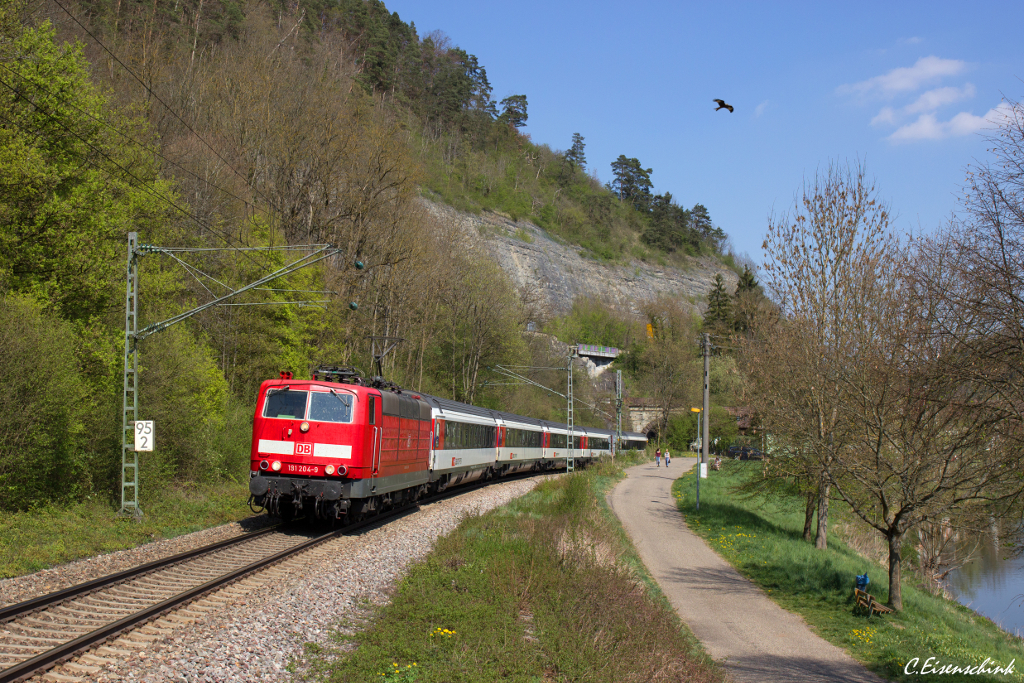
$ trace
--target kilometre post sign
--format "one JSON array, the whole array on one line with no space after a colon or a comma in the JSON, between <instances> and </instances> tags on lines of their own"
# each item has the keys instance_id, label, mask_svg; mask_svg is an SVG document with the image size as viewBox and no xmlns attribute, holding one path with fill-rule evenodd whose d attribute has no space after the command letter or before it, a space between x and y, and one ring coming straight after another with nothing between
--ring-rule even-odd
<instances>
[{"instance_id":1,"label":"kilometre post sign","mask_svg":"<svg viewBox=\"0 0 1024 683\"><path fill-rule=\"evenodd\" d=\"M135 438L134 441L135 451L153 451L155 438L154 421L134 421Z\"/></svg>"}]
</instances>

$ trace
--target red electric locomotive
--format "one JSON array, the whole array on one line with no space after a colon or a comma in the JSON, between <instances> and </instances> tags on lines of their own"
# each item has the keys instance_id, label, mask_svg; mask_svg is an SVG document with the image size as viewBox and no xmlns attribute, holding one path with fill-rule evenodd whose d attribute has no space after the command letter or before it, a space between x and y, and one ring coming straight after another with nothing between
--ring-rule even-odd
<instances>
[{"instance_id":1,"label":"red electric locomotive","mask_svg":"<svg viewBox=\"0 0 1024 683\"><path fill-rule=\"evenodd\" d=\"M337 519L346 513L355 516L421 496L428 488L431 429L431 409L419 396L365 386L354 372L334 368L315 372L312 380L294 380L289 373L261 384L253 428L250 481L251 502L286 520L302 514L316 518Z\"/></svg>"},{"instance_id":2,"label":"red electric locomotive","mask_svg":"<svg viewBox=\"0 0 1024 683\"><path fill-rule=\"evenodd\" d=\"M542 471L565 468L568 454L568 425L477 407L437 397L404 392L377 377L368 384L352 369L322 366L312 373L313 380L296 380L288 373L261 385L254 421L251 454L250 502L287 521L301 514L311 519L358 519L365 514L417 499L428 491L528 470ZM574 459L581 466L610 450L614 434L607 430L576 427L573 442ZM627 433L620 447L644 447L646 436Z\"/></svg>"}]
</instances>

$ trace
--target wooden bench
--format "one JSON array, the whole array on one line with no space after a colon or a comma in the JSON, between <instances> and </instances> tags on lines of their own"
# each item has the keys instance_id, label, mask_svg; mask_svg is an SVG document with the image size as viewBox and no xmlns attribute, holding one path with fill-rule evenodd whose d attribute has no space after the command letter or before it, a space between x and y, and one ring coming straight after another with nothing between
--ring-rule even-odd
<instances>
[{"instance_id":1,"label":"wooden bench","mask_svg":"<svg viewBox=\"0 0 1024 683\"><path fill-rule=\"evenodd\" d=\"M855 592L856 606L867 610L869 618L875 613L884 614L892 613L894 610L880 603L872 596L866 592L859 589L855 588Z\"/></svg>"}]
</instances>

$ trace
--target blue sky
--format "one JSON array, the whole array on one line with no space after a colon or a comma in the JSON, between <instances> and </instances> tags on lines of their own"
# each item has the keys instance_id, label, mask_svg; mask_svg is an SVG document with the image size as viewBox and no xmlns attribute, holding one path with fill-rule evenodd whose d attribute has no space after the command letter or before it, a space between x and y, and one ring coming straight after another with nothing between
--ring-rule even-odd
<instances>
[{"instance_id":1,"label":"blue sky","mask_svg":"<svg viewBox=\"0 0 1024 683\"><path fill-rule=\"evenodd\" d=\"M610 177L610 163L621 154L639 159L652 173L655 192L670 191L684 207L701 202L732 239L735 249L759 261L768 214L787 210L804 179L831 162L861 159L895 213L898 230L931 231L951 215L967 164L988 158L980 130L1004 97L1024 100L1024 43L1018 36L1024 21L1024 2L905 2L893 3L578 2L525 0L502 4L463 0L385 0L387 7L415 25L421 37L439 29L486 67L496 101L513 94L527 94L530 118L524 132L555 149L567 149L574 131L584 135L588 165L606 182ZM715 110L714 98L721 98L736 107L734 114Z\"/></svg>"}]
</instances>

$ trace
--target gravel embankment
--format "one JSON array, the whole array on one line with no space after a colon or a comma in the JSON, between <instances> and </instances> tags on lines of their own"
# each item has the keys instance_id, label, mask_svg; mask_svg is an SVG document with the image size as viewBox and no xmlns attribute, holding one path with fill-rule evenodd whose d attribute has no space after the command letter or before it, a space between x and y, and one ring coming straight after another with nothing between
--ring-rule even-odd
<instances>
[{"instance_id":1,"label":"gravel embankment","mask_svg":"<svg viewBox=\"0 0 1024 683\"><path fill-rule=\"evenodd\" d=\"M149 543L135 548L110 553L72 562L24 576L0 580L0 607L17 603L160 559L208 545L253 531L278 521L265 515L260 515L201 531Z\"/></svg>"},{"instance_id":2,"label":"gravel embankment","mask_svg":"<svg viewBox=\"0 0 1024 683\"><path fill-rule=\"evenodd\" d=\"M402 576L407 566L428 554L437 538L451 532L464 516L481 514L527 493L545 478L539 476L528 479L498 483L425 506L417 511L356 536L342 537L289 562L286 571L277 579L228 602L200 621L184 626L152 642L128 661L108 663L89 680L157 683L174 681L233 683L288 680L287 665L300 656L305 642L326 643L332 626L346 618L361 617L360 604L385 602L396 581Z\"/></svg>"}]
</instances>

